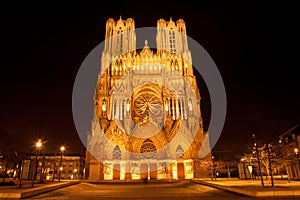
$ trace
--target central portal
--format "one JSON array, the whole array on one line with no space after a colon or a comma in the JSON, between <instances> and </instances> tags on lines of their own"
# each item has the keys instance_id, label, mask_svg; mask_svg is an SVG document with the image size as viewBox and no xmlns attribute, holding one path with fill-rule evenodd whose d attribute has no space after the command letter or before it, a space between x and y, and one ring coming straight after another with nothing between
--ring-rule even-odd
<instances>
[{"instance_id":1,"label":"central portal","mask_svg":"<svg viewBox=\"0 0 300 200\"><path fill-rule=\"evenodd\" d=\"M184 179L185 178L184 169L184 164L182 163L177 163L177 169L178 179Z\"/></svg>"},{"instance_id":2,"label":"central portal","mask_svg":"<svg viewBox=\"0 0 300 200\"><path fill-rule=\"evenodd\" d=\"M150 166L150 179L152 180L156 180L157 178L157 164L155 163L151 163Z\"/></svg>"},{"instance_id":3,"label":"central portal","mask_svg":"<svg viewBox=\"0 0 300 200\"><path fill-rule=\"evenodd\" d=\"M116 180L120 180L120 164L114 164L113 167L113 179Z\"/></svg>"},{"instance_id":4,"label":"central portal","mask_svg":"<svg viewBox=\"0 0 300 200\"><path fill-rule=\"evenodd\" d=\"M146 163L142 163L140 169L140 175L142 180L147 179L148 179L148 164Z\"/></svg>"}]
</instances>

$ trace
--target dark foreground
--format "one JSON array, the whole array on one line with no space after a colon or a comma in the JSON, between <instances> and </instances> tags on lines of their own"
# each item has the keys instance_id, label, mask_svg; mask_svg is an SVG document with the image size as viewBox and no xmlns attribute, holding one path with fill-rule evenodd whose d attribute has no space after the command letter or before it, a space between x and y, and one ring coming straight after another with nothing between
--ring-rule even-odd
<instances>
[{"instance_id":1,"label":"dark foreground","mask_svg":"<svg viewBox=\"0 0 300 200\"><path fill-rule=\"evenodd\" d=\"M171 200L187 199L191 200L195 199L208 200L220 199L224 200L247 199L262 199L267 200L274 199L298 199L296 198L290 198L286 197L282 198L254 198L242 196L228 192L205 186L189 182L183 182L179 183L150 183L146 184L142 183L106 183L100 184L82 183L57 190L43 194L30 198L31 199L100 199L166 199Z\"/></svg>"}]
</instances>

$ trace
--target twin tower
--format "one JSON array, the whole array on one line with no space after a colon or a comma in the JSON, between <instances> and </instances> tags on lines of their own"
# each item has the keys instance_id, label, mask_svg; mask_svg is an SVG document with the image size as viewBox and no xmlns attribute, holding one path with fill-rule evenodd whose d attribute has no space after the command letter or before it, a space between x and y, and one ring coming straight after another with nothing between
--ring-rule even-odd
<instances>
[{"instance_id":1,"label":"twin tower","mask_svg":"<svg viewBox=\"0 0 300 200\"><path fill-rule=\"evenodd\" d=\"M118 56L123 55L127 53L132 51L136 51L136 41L135 24L133 18L128 18L127 20L123 20L121 18L117 21L111 18L107 20L106 24L105 45L102 58L102 66L108 66L110 62ZM156 43L157 53L162 53L163 49L165 51L183 56L183 58L191 62L191 54L188 48L185 22L181 19L177 20L176 24L171 18L170 21L166 21L163 19L157 20L157 34Z\"/></svg>"},{"instance_id":2,"label":"twin tower","mask_svg":"<svg viewBox=\"0 0 300 200\"><path fill-rule=\"evenodd\" d=\"M111 180L169 179L188 179L207 176L207 170L199 157L199 153L204 139L208 135L203 132L202 119L200 109L200 95L195 77L193 73L191 53L188 47L185 22L181 19L175 21L157 20L156 50L150 49L146 40L143 49L136 49L136 32L134 20L130 18L124 20L120 20L108 19L106 23L105 45L102 55L101 72L99 76L94 98L95 104L95 116L92 122L91 133L88 134L87 155L87 171L90 181Z\"/></svg>"}]
</instances>

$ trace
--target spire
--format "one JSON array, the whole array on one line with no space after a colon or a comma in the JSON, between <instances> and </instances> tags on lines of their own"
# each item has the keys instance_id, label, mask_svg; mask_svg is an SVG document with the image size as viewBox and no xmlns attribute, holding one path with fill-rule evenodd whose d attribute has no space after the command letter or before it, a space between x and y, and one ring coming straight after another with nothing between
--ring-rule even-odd
<instances>
[{"instance_id":1,"label":"spire","mask_svg":"<svg viewBox=\"0 0 300 200\"><path fill-rule=\"evenodd\" d=\"M170 20L167 24L167 27L171 29L176 29L176 25L174 21L173 21L171 16L170 15Z\"/></svg>"},{"instance_id":2,"label":"spire","mask_svg":"<svg viewBox=\"0 0 300 200\"><path fill-rule=\"evenodd\" d=\"M140 54L143 56L147 56L150 57L153 53L150 49L148 45L148 40L145 40L145 45Z\"/></svg>"},{"instance_id":3,"label":"spire","mask_svg":"<svg viewBox=\"0 0 300 200\"><path fill-rule=\"evenodd\" d=\"M119 29L123 28L125 24L122 19L121 14L120 17L118 21L117 22L117 26Z\"/></svg>"},{"instance_id":4,"label":"spire","mask_svg":"<svg viewBox=\"0 0 300 200\"><path fill-rule=\"evenodd\" d=\"M120 16L120 17L118 21L117 20L118 25L119 23L123 23L123 21L121 15Z\"/></svg>"}]
</instances>

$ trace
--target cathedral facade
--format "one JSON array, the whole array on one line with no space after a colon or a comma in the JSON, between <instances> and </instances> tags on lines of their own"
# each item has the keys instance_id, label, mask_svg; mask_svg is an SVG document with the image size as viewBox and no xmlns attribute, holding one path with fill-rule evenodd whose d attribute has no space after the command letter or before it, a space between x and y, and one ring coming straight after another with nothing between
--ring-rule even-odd
<instances>
[{"instance_id":1,"label":"cathedral facade","mask_svg":"<svg viewBox=\"0 0 300 200\"><path fill-rule=\"evenodd\" d=\"M199 152L207 134L203 132L203 128L200 107L200 95L193 71L191 53L188 47L185 22L180 19L175 22L161 19L157 21L156 50L151 50L146 39L144 48L136 50L136 36L134 19L129 18L125 20L120 18L119 20L109 19L106 24L106 35L105 46L102 54L101 71L99 75L94 98L95 115L88 138L86 162L89 181L114 180L168 179L189 179L206 176L206 168L199 157Z\"/></svg>"}]
</instances>

